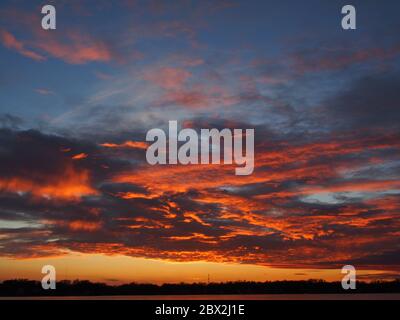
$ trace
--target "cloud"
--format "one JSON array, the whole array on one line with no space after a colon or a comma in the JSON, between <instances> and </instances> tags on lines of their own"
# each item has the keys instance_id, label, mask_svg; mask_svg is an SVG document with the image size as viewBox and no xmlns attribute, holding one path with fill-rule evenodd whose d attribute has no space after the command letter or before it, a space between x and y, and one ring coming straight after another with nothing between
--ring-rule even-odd
<instances>
[{"instance_id":1,"label":"cloud","mask_svg":"<svg viewBox=\"0 0 400 320\"><path fill-rule=\"evenodd\" d=\"M175 106L193 109L198 109L216 107L222 107L232 105L241 101L240 97L230 93L226 86L215 84L210 81L203 81L198 77L194 77L192 73L183 68L169 67L162 67L153 69L145 70L143 74L144 79L154 84L163 90L157 98L154 104L158 107L169 106ZM188 62L182 61L183 65Z\"/></svg>"},{"instance_id":2,"label":"cloud","mask_svg":"<svg viewBox=\"0 0 400 320\"><path fill-rule=\"evenodd\" d=\"M197 109L226 106L233 105L239 101L236 97L229 95L229 93L220 87L213 87L205 89L198 87L192 89L176 91L167 93L162 99L165 103L174 104L176 105L194 109Z\"/></svg>"},{"instance_id":3,"label":"cloud","mask_svg":"<svg viewBox=\"0 0 400 320\"><path fill-rule=\"evenodd\" d=\"M80 153L78 154L77 154L73 156L72 157L73 160L78 160L85 159L89 156L85 153Z\"/></svg>"},{"instance_id":4,"label":"cloud","mask_svg":"<svg viewBox=\"0 0 400 320\"><path fill-rule=\"evenodd\" d=\"M27 49L25 45L20 41L16 39L14 35L9 32L5 30L0 29L0 40L2 43L6 48L14 50L26 57L30 58L37 61L41 61L45 60L45 57L31 50Z\"/></svg>"},{"instance_id":5,"label":"cloud","mask_svg":"<svg viewBox=\"0 0 400 320\"><path fill-rule=\"evenodd\" d=\"M72 64L84 64L90 62L107 62L111 61L113 57L113 53L109 46L103 41L99 39L96 39L89 35L81 32L73 32L73 31L66 33L63 38L58 35L53 35L40 29L36 34L38 38L33 40L33 46L51 56L65 61Z\"/></svg>"},{"instance_id":6,"label":"cloud","mask_svg":"<svg viewBox=\"0 0 400 320\"><path fill-rule=\"evenodd\" d=\"M30 257L62 254L68 250L92 253L117 254L182 261L205 260L219 262L238 262L287 267L334 267L342 262L345 255L348 261L359 261L362 267L373 247L376 252L386 252L396 241L398 226L396 215L400 205L396 196L376 193L373 199L358 198L353 201L332 203L302 201L304 193L317 195L328 190L335 193L359 190L357 184L359 180L344 176L340 169L364 166L371 163L369 159L379 157L385 160L387 148L398 148L394 141L384 137L364 138L345 136L335 141L327 140L294 144L284 141L267 144L259 141L256 145L256 175L238 178L233 174L231 166L149 166L144 162L132 162L131 152L144 153L143 149L123 147L123 143L114 147L106 147L90 142L45 134L35 131L13 131L2 129L0 136L1 141L0 158L2 181L8 181L8 187L0 187L0 208L4 214L1 219L29 222L32 226L28 232L26 223L19 228L1 229L4 236L0 241L2 256ZM372 177L363 179L362 186L393 187ZM369 263L381 268L385 261L377 258ZM12 240L18 238L26 244L21 247ZM226 127L228 123L212 123L217 127ZM72 159L79 154L89 155L78 160ZM385 148L378 147L383 140L387 143ZM348 246L348 237L352 237L352 247ZM50 244L42 239L55 239ZM368 188L372 193L378 189Z\"/></svg>"},{"instance_id":7,"label":"cloud","mask_svg":"<svg viewBox=\"0 0 400 320\"><path fill-rule=\"evenodd\" d=\"M87 169L75 166L71 159L67 158L66 153L61 151L63 140L52 137L43 136L36 132L32 131L23 133L14 133L8 130L3 129L0 133L3 144L2 148L5 153L0 159L1 167L0 189L4 192L10 192L22 194L28 193L35 197L40 197L64 199L78 199L83 196L94 195L98 192L91 186L89 172Z\"/></svg>"},{"instance_id":8,"label":"cloud","mask_svg":"<svg viewBox=\"0 0 400 320\"><path fill-rule=\"evenodd\" d=\"M37 61L42 61L47 59L46 55L60 59L72 64L84 64L90 62L108 62L112 60L114 56L112 49L103 41L92 37L86 34L75 32L69 32L63 36L57 35L53 35L43 30L39 30L34 33L33 39L24 43L18 40L9 32L5 30L0 30L0 40L4 46L17 52L27 57ZM40 53L34 51L26 48L28 44Z\"/></svg>"},{"instance_id":9,"label":"cloud","mask_svg":"<svg viewBox=\"0 0 400 320\"><path fill-rule=\"evenodd\" d=\"M41 95L54 95L54 92L48 89L44 88L37 88L39 89L35 89L35 93L36 92Z\"/></svg>"},{"instance_id":10,"label":"cloud","mask_svg":"<svg viewBox=\"0 0 400 320\"><path fill-rule=\"evenodd\" d=\"M100 145L107 148L128 148L147 149L148 145L148 143L147 142L139 141L126 141L122 143L121 144L105 142L106 143L101 143Z\"/></svg>"},{"instance_id":11,"label":"cloud","mask_svg":"<svg viewBox=\"0 0 400 320\"><path fill-rule=\"evenodd\" d=\"M16 130L17 129L22 125L24 121L19 117L9 114L0 114L0 129L9 128L7 129L12 129Z\"/></svg>"},{"instance_id":12,"label":"cloud","mask_svg":"<svg viewBox=\"0 0 400 320\"><path fill-rule=\"evenodd\" d=\"M394 58L400 55L400 44L395 44L389 47L367 47L362 49L350 47L348 48L327 48L307 50L292 55L293 64L295 69L300 73L331 71L339 70L356 65L371 62L383 62Z\"/></svg>"},{"instance_id":13,"label":"cloud","mask_svg":"<svg viewBox=\"0 0 400 320\"><path fill-rule=\"evenodd\" d=\"M74 21L71 25L66 19L67 24L63 28L51 31L42 29L41 24L41 15L32 13L39 8L34 8L28 10L25 8L19 8L15 6L7 6L0 11L0 15L3 21L7 23L7 28L14 30L21 30L25 36L23 41L17 40L11 32L0 28L0 39L6 47L17 51L21 54L37 61L47 60L50 56L71 64L84 64L92 62L107 62L119 60L121 56L115 46L111 45L112 41L106 41L104 35L98 36L93 33L86 32L86 25L76 26ZM84 9L81 5L66 2L59 4L65 14L76 14ZM105 1L97 7L104 9L109 5Z\"/></svg>"},{"instance_id":14,"label":"cloud","mask_svg":"<svg viewBox=\"0 0 400 320\"><path fill-rule=\"evenodd\" d=\"M377 130L396 130L400 121L400 112L398 107L400 104L400 74L396 71L372 74L360 77L350 84L347 89L328 99L324 102L326 114L330 118L329 122L334 122L337 126L346 128L347 127L362 129Z\"/></svg>"},{"instance_id":15,"label":"cloud","mask_svg":"<svg viewBox=\"0 0 400 320\"><path fill-rule=\"evenodd\" d=\"M162 88L167 89L177 89L181 88L186 81L191 77L191 73L183 69L170 67L162 67L157 69L149 70L144 72L144 79L150 81L155 84Z\"/></svg>"},{"instance_id":16,"label":"cloud","mask_svg":"<svg viewBox=\"0 0 400 320\"><path fill-rule=\"evenodd\" d=\"M16 258L61 255L70 250L86 253L119 254L177 261L201 260L223 262L247 263L295 268L333 268L346 262L359 264L360 268L370 267L399 269L399 263L387 263L397 252L400 204L398 197L399 181L398 85L399 81L395 65L391 72L379 73L374 67L398 57L396 44L378 49L340 49L322 46L320 50L293 50L294 55L285 51L279 60L268 58L268 53L257 49L226 50L225 42L211 41L211 47L200 47L196 39L199 28L207 27L202 18L214 4L208 3L190 11L193 19L180 20L175 15L158 23L132 19L137 26L125 29L122 35L112 39L116 29L112 29L109 35L90 33L91 23L80 30L72 28L66 33L46 33L32 29L28 40L3 32L1 40L12 50L20 52L33 51L45 59L56 58L71 64L126 62L138 43L148 49L148 41L160 41L159 52L147 51L143 63L112 70L108 68L95 73L103 82L91 99L52 121L47 131L21 130L22 120L9 114L0 117L0 144L0 212L7 223L1 226L0 255ZM246 177L236 177L231 165L149 166L145 159L144 132L153 127L162 127L170 117L176 117L185 128L256 128L255 173ZM352 66L359 67L346 81L336 82L337 78L323 77L318 73L343 70L343 74ZM179 4L153 7L155 16L178 11ZM265 58L253 64L246 61L259 55ZM37 94L49 94L46 88L39 88ZM139 6L132 13L140 15L143 7ZM192 9L190 4L184 4L185 10Z\"/></svg>"}]
</instances>

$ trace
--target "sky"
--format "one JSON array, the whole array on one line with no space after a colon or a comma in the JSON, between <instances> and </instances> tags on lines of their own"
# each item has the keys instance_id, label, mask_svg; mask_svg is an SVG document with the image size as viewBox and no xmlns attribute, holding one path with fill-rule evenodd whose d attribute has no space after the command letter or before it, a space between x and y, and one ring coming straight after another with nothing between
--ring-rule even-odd
<instances>
[{"instance_id":1,"label":"sky","mask_svg":"<svg viewBox=\"0 0 400 320\"><path fill-rule=\"evenodd\" d=\"M400 153L400 29L398 1L351 1L357 11L357 30L343 30L341 9L348 1L238 1L152 1L126 0L112 1L16 1L2 0L0 6L0 279L19 278L41 279L41 265L54 264L60 278L112 282L191 282L213 280L341 279L340 267L354 264L362 280L398 278L400 268ZM149 165L146 160L146 133L153 128L167 128L169 120L177 120L180 128L255 129L255 169L250 176L235 176L232 165ZM51 4L56 7L57 30L42 30L41 6Z\"/></svg>"}]
</instances>

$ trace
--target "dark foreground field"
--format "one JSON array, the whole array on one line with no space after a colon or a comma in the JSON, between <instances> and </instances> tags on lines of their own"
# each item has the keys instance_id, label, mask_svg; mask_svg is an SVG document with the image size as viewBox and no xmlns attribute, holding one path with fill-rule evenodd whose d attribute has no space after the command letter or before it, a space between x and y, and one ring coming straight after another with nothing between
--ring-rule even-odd
<instances>
[{"instance_id":1,"label":"dark foreground field","mask_svg":"<svg viewBox=\"0 0 400 320\"><path fill-rule=\"evenodd\" d=\"M317 296L322 295L327 298L330 296L343 296L348 298L349 294L356 298L356 294L365 297L368 295L377 297L382 296L377 294L400 294L400 280L380 282L357 282L357 286L355 290L344 290L339 282L328 282L321 280L293 281L255 282L198 283L188 284L184 283L176 284L165 284L161 285L132 283L112 286L104 283L95 283L88 281L74 280L76 281L59 281L56 286L56 290L43 290L40 281L26 280L7 280L0 283L0 296L5 297L63 296L145 296L161 296L165 297L178 295L180 299L184 299L183 296L187 297L201 295L202 300L207 296L211 297L217 295L219 300L224 296L228 296L232 300L232 295L244 297L250 295L264 296L266 300L283 295L289 298L293 295L305 298L309 295Z\"/></svg>"}]
</instances>

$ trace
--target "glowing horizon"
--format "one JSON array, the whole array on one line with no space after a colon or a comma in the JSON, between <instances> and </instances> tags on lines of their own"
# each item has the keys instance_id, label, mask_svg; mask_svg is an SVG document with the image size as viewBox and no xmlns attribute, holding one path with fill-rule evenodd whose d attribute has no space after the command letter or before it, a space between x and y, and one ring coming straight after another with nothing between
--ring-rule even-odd
<instances>
[{"instance_id":1,"label":"glowing horizon","mask_svg":"<svg viewBox=\"0 0 400 320\"><path fill-rule=\"evenodd\" d=\"M328 281L340 281L343 276L340 268L334 269L314 269L280 268L245 264L223 263L216 263L203 261L191 262L178 262L122 256L108 256L100 254L82 254L71 252L65 256L42 258L29 258L20 260L0 258L0 281L14 279L20 279L41 280L43 276L41 269L43 265L51 264L56 268L57 276L57 281L68 280L86 280L111 284L140 283L152 283L156 284L171 283L195 283L242 281L257 281L298 280L321 279ZM377 276L382 279L392 279L380 270L359 270L357 274L359 278L365 281L375 280Z\"/></svg>"}]
</instances>

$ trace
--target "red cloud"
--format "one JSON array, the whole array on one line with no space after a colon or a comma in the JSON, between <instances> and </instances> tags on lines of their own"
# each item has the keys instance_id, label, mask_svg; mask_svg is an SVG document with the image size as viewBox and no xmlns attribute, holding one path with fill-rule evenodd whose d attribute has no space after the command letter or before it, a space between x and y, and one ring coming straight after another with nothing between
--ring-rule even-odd
<instances>
[{"instance_id":1,"label":"red cloud","mask_svg":"<svg viewBox=\"0 0 400 320\"><path fill-rule=\"evenodd\" d=\"M166 91L161 97L158 102L161 106L166 103L173 104L189 108L207 108L215 106L227 106L238 102L238 98L232 95L224 88L220 86L213 86L187 83L192 74L188 71L182 68L164 67L161 68L153 69L144 72L144 79L153 83Z\"/></svg>"},{"instance_id":2,"label":"red cloud","mask_svg":"<svg viewBox=\"0 0 400 320\"><path fill-rule=\"evenodd\" d=\"M72 64L83 64L89 62L107 62L111 60L113 56L112 51L103 41L94 38L88 35L83 35L79 33L75 32L68 33L64 39L49 33L42 30L38 30L34 33L33 39L28 42L29 46L45 53L50 56L61 59ZM34 60L39 61L46 60L45 55L38 53L26 48L27 44L17 40L13 34L5 30L0 30L0 40L5 47L14 50L23 55Z\"/></svg>"},{"instance_id":3,"label":"red cloud","mask_svg":"<svg viewBox=\"0 0 400 320\"><path fill-rule=\"evenodd\" d=\"M5 30L0 30L0 40L2 43L6 48L14 50L25 56L35 60L40 61L45 60L45 57L31 50L27 49L23 43L15 38L15 36L9 32Z\"/></svg>"},{"instance_id":4,"label":"red cloud","mask_svg":"<svg viewBox=\"0 0 400 320\"><path fill-rule=\"evenodd\" d=\"M40 39L34 42L34 46L52 56L63 60L72 64L83 64L89 62L109 62L112 58L112 53L110 48L102 41L94 38L88 35L85 35L75 32L68 33L64 40L59 37L56 37L49 33L44 33L42 29L36 34Z\"/></svg>"},{"instance_id":5,"label":"red cloud","mask_svg":"<svg viewBox=\"0 0 400 320\"><path fill-rule=\"evenodd\" d=\"M164 89L177 89L183 86L183 85L191 75L191 73L183 69L178 68L166 67L155 69L144 72L144 79L153 83Z\"/></svg>"}]
</instances>

